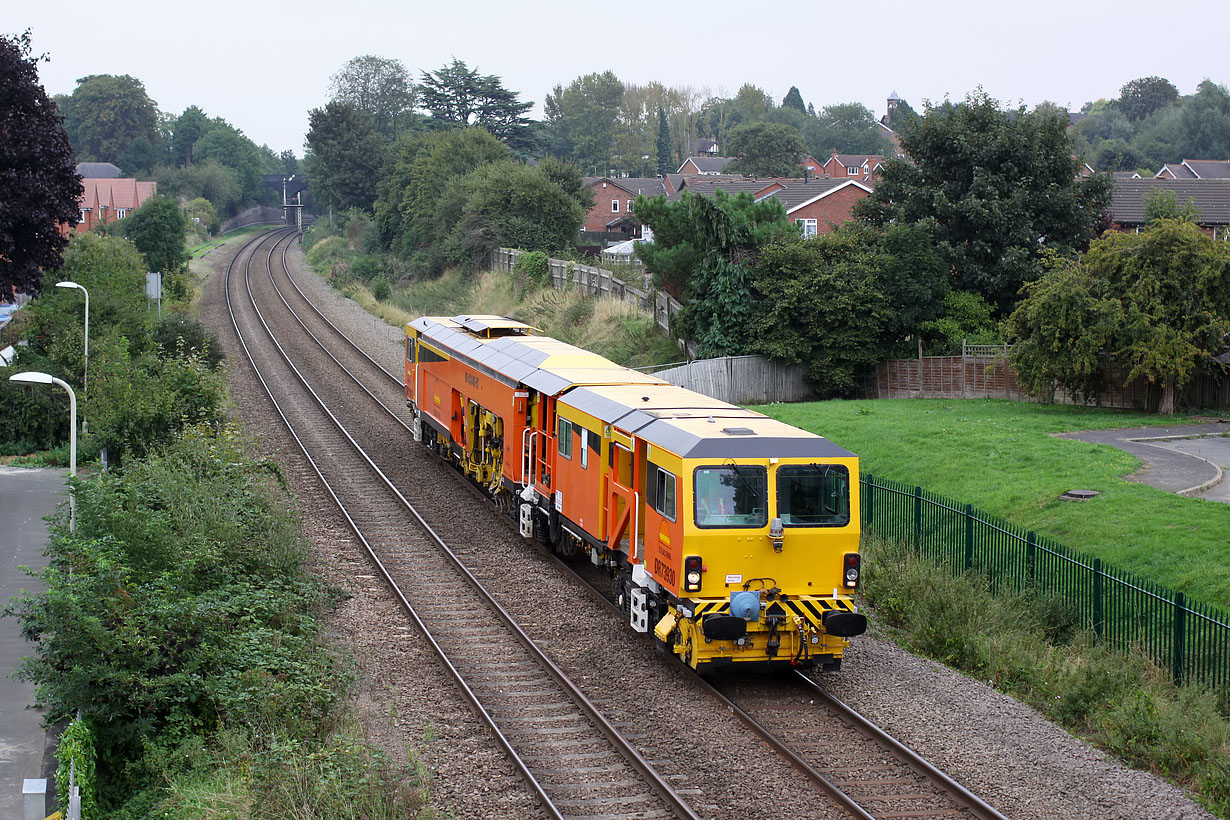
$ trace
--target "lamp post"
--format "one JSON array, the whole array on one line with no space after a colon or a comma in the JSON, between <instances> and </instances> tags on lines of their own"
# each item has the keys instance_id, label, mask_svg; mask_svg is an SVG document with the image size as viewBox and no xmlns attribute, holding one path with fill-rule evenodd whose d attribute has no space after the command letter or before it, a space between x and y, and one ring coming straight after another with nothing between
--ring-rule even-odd
<instances>
[{"instance_id":1,"label":"lamp post","mask_svg":"<svg viewBox=\"0 0 1230 820\"><path fill-rule=\"evenodd\" d=\"M88 342L89 320L89 297L87 289L83 286L73 281L62 281L56 283L56 287L78 289L82 291L85 296L84 344L84 361L83 384L83 392L88 399Z\"/></svg>"},{"instance_id":2,"label":"lamp post","mask_svg":"<svg viewBox=\"0 0 1230 820\"><path fill-rule=\"evenodd\" d=\"M76 478L77 474L76 465L76 427L77 405L75 393L67 383L44 372L28 371L15 374L9 377L9 381L22 383L37 384L54 384L63 388L68 392L70 404L70 477ZM69 497L70 515L70 532L75 532L75 496L73 491L70 487Z\"/></svg>"}]
</instances>

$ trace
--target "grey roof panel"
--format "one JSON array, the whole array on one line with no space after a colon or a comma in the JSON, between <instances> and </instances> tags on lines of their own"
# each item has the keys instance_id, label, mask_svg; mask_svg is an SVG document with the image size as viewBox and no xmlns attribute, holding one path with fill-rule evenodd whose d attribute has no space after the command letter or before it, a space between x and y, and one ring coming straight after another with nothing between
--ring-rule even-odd
<instances>
[{"instance_id":1,"label":"grey roof panel","mask_svg":"<svg viewBox=\"0 0 1230 820\"><path fill-rule=\"evenodd\" d=\"M1146 223L1145 208L1145 197L1152 191L1166 191L1174 194L1177 203L1181 208L1191 201L1199 210L1198 224L1206 226L1230 225L1230 179L1180 179L1176 180L1161 178L1139 179L1126 179L1114 178L1112 198L1108 210L1112 219L1121 225L1141 225Z\"/></svg>"},{"instance_id":2,"label":"grey roof panel","mask_svg":"<svg viewBox=\"0 0 1230 820\"><path fill-rule=\"evenodd\" d=\"M749 458L783 456L795 457L836 458L854 457L853 453L824 438L747 435L729 434L719 437L701 437L675 426L664 420L657 420L637 432L638 437L686 458Z\"/></svg>"},{"instance_id":3,"label":"grey roof panel","mask_svg":"<svg viewBox=\"0 0 1230 820\"><path fill-rule=\"evenodd\" d=\"M540 392L549 395L556 394L570 386L573 383L552 373L540 369L536 369L519 381Z\"/></svg>"}]
</instances>

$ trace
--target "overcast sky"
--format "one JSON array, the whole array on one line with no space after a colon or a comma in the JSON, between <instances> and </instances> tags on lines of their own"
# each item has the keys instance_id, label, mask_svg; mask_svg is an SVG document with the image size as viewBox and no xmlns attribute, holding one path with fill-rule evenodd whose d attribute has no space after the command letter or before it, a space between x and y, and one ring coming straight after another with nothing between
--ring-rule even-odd
<instances>
[{"instance_id":1,"label":"overcast sky","mask_svg":"<svg viewBox=\"0 0 1230 820\"><path fill-rule=\"evenodd\" d=\"M562 0L394 2L390 0L310 0L274 4L261 0L172 3L131 0L92 11L49 2L11 4L0 27L5 35L31 28L35 53L48 53L52 62L40 64L40 79L50 94L73 92L76 79L92 74L129 74L141 80L159 109L176 114L194 104L240 128L255 141L302 156L308 109L327 103L329 78L355 55L372 54L402 60L414 75L456 59L503 78L505 86L535 103L535 117L551 87L587 73L612 70L625 82L692 86L732 95L744 81L761 86L779 102L792 84L816 107L857 100L882 116L889 93L895 91L919 111L925 99L961 98L979 85L1003 103L1051 101L1078 109L1085 101L1115 96L1127 80L1154 75L1165 77L1188 95L1203 78L1230 84L1230 63L1225 46L1225 2L1178 0L1171 2L1041 0L1013 3L959 1L843 3L704 0L601 4Z\"/></svg>"}]
</instances>

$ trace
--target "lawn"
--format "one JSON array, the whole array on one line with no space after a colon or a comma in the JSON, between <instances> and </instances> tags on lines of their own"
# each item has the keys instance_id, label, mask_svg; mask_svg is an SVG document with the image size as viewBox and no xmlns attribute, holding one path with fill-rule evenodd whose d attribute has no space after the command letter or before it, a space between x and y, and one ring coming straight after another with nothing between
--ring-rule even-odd
<instances>
[{"instance_id":1,"label":"lawn","mask_svg":"<svg viewBox=\"0 0 1230 820\"><path fill-rule=\"evenodd\" d=\"M999 516L1141 576L1222 608L1230 608L1230 505L1179 497L1123 478L1139 469L1140 461L1115 447L1054 438L1050 433L1122 427L1170 425L1191 421L1186 417L1161 417L1139 413L991 400L912 400L906 399L777 404L755 409L826 437L860 455L862 471L916 485ZM1059 501L1058 496L1071 488L1100 490L1098 498L1079 503Z\"/></svg>"}]
</instances>

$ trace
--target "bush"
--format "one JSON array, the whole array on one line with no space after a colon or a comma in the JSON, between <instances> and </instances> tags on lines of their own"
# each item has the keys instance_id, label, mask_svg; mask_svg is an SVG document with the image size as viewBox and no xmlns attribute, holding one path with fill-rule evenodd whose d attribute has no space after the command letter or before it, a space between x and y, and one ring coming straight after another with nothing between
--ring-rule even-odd
<instances>
[{"instance_id":1,"label":"bush","mask_svg":"<svg viewBox=\"0 0 1230 820\"><path fill-rule=\"evenodd\" d=\"M78 530L70 535L62 518L53 523L48 567L39 573L47 592L17 597L9 610L20 617L24 636L38 642L34 657L24 659L19 674L34 684L52 722L73 714L79 707L95 733L99 797L109 810L161 779L156 750L173 749L224 724L312 739L323 729L350 679L345 669L320 648L318 614L326 592L301 572L306 550L284 497L268 482L273 464L245 460L239 435L197 426L157 455L127 464L123 474L109 473L75 485Z\"/></svg>"},{"instance_id":2,"label":"bush","mask_svg":"<svg viewBox=\"0 0 1230 820\"><path fill-rule=\"evenodd\" d=\"M389 279L385 275L381 275L372 280L372 292L373 296L377 301L382 302L386 301L390 298L392 289Z\"/></svg>"},{"instance_id":3,"label":"bush","mask_svg":"<svg viewBox=\"0 0 1230 820\"><path fill-rule=\"evenodd\" d=\"M350 265L350 274L354 277L365 282L372 282L374 278L381 274L383 270L383 266L380 259L376 257L368 255L363 255L355 258Z\"/></svg>"},{"instance_id":4,"label":"bush","mask_svg":"<svg viewBox=\"0 0 1230 820\"><path fill-rule=\"evenodd\" d=\"M169 312L155 325L153 333L155 343L162 352L163 358L174 356L181 358L196 356L211 370L216 370L222 359L222 353L217 338L200 323L195 320L180 313Z\"/></svg>"},{"instance_id":5,"label":"bush","mask_svg":"<svg viewBox=\"0 0 1230 820\"><path fill-rule=\"evenodd\" d=\"M514 266L514 273L519 277L527 279L539 286L550 286L550 277L549 256L543 251L530 251L520 253L517 257Z\"/></svg>"}]
</instances>

